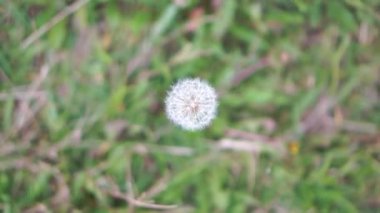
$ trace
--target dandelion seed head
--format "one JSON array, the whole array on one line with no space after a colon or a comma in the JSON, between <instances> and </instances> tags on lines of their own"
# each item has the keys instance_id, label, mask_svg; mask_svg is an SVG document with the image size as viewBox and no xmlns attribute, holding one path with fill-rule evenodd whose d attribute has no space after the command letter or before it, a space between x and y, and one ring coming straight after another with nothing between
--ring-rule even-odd
<instances>
[{"instance_id":1,"label":"dandelion seed head","mask_svg":"<svg viewBox=\"0 0 380 213\"><path fill-rule=\"evenodd\" d=\"M205 81L196 78L194 79L185 79L180 81L173 85L171 89L168 93L165 101L167 117L175 124L180 126L184 129L193 131L202 129L208 126L215 117L217 109L217 96L215 90Z\"/></svg>"}]
</instances>

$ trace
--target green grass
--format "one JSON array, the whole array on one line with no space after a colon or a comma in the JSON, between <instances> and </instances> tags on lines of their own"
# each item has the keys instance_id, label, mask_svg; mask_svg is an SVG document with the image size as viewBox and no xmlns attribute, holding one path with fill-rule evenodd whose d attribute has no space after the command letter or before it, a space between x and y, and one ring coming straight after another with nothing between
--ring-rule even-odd
<instances>
[{"instance_id":1,"label":"green grass","mask_svg":"<svg viewBox=\"0 0 380 213\"><path fill-rule=\"evenodd\" d=\"M379 0L309 0L223 1L213 0L201 1L189 0L183 5L173 3L183 1L156 0L91 0L62 19L50 29L29 44L24 42L32 33L54 21L54 17L75 1L26 0L0 0L0 212L155 212L157 207L147 204L176 205L170 212L378 212L380 208L380 31ZM198 77L208 80L219 92L218 116L209 128L198 132L186 132L170 123L165 116L163 102L166 92L175 81L187 77ZM138 202L125 201L126 196L143 202L141 207Z\"/></svg>"}]
</instances>

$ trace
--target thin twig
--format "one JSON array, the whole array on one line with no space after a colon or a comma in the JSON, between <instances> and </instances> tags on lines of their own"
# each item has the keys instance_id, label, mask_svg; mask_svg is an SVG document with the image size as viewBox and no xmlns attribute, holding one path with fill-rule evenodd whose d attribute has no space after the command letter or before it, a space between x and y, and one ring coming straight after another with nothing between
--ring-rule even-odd
<instances>
[{"instance_id":1,"label":"thin twig","mask_svg":"<svg viewBox=\"0 0 380 213\"><path fill-rule=\"evenodd\" d=\"M153 209L160 210L164 210L173 209L179 207L176 205L164 205L151 203L147 203L142 201L131 198L128 196L118 191L111 191L113 192L109 192L109 193L112 197L124 200L130 204L131 206L131 204L138 207L143 208Z\"/></svg>"},{"instance_id":2,"label":"thin twig","mask_svg":"<svg viewBox=\"0 0 380 213\"><path fill-rule=\"evenodd\" d=\"M142 193L141 194L138 198L138 200L146 200L150 199L155 196L161 192L166 189L168 184L167 183L169 179L169 175L164 175L156 181L157 182L146 191Z\"/></svg>"},{"instance_id":3,"label":"thin twig","mask_svg":"<svg viewBox=\"0 0 380 213\"><path fill-rule=\"evenodd\" d=\"M16 118L16 120L12 128L12 135L17 133L22 129L30 124L35 118L38 112L44 107L47 102L47 101L46 97L42 97L36 100L38 101L31 107L30 107L29 103L23 102L20 104L20 108L18 112L16 112L20 114Z\"/></svg>"},{"instance_id":4,"label":"thin twig","mask_svg":"<svg viewBox=\"0 0 380 213\"><path fill-rule=\"evenodd\" d=\"M240 140L229 138L222 138L218 143L216 147L217 149L224 150L228 150L244 152L248 152L259 153L263 151L280 152L284 151L283 150L279 149L277 149L277 147L272 146L269 144L260 143L256 141Z\"/></svg>"},{"instance_id":5,"label":"thin twig","mask_svg":"<svg viewBox=\"0 0 380 213\"><path fill-rule=\"evenodd\" d=\"M37 99L43 97L44 97L47 95L46 91L12 91L8 92L4 92L0 93L0 101L5 101L10 99L25 100Z\"/></svg>"},{"instance_id":6,"label":"thin twig","mask_svg":"<svg viewBox=\"0 0 380 213\"><path fill-rule=\"evenodd\" d=\"M133 150L135 153L144 154L152 152L156 152L169 154L175 156L191 156L194 154L194 150L193 149L189 147L177 146L155 146L138 143L133 148Z\"/></svg>"},{"instance_id":7,"label":"thin twig","mask_svg":"<svg viewBox=\"0 0 380 213\"><path fill-rule=\"evenodd\" d=\"M12 83L9 77L5 71L0 68L0 80L7 81L5 82Z\"/></svg>"},{"instance_id":8,"label":"thin twig","mask_svg":"<svg viewBox=\"0 0 380 213\"><path fill-rule=\"evenodd\" d=\"M23 49L25 49L47 32L54 26L64 19L69 15L73 13L90 1L88 0L79 0L68 6L61 11L49 21L31 34L22 42L21 47Z\"/></svg>"},{"instance_id":9,"label":"thin twig","mask_svg":"<svg viewBox=\"0 0 380 213\"><path fill-rule=\"evenodd\" d=\"M242 81L246 79L250 76L257 71L266 67L270 65L271 61L270 63L269 57L262 57L258 62L244 69L237 72L233 78L231 82L232 87L233 86L236 86L240 84Z\"/></svg>"},{"instance_id":10,"label":"thin twig","mask_svg":"<svg viewBox=\"0 0 380 213\"><path fill-rule=\"evenodd\" d=\"M128 154L129 155L129 159L127 163L126 174L126 178L127 196L130 197L131 199L135 199L135 197L133 189L133 179L131 165L131 156L132 155ZM134 212L134 207L135 209L134 203L129 203L129 207L128 212Z\"/></svg>"},{"instance_id":11,"label":"thin twig","mask_svg":"<svg viewBox=\"0 0 380 213\"><path fill-rule=\"evenodd\" d=\"M35 116L44 106L47 102L47 97L45 96L41 96L37 99L37 103L33 106L29 106L31 105L30 101L22 101L20 105L19 114L17 122L15 122L14 126L12 129L14 133L17 133L33 120ZM46 80L48 75L50 71L50 66L47 62L46 64L42 65L39 74L29 87L28 89L30 93L33 93L40 89L40 88L45 80Z\"/></svg>"},{"instance_id":12,"label":"thin twig","mask_svg":"<svg viewBox=\"0 0 380 213\"><path fill-rule=\"evenodd\" d=\"M114 198L119 199L126 201L128 205L137 207L144 208L159 210L166 210L173 209L179 207L176 205L165 205L150 203L145 202L138 199L133 198L135 197L130 197L128 191L127 193L123 193L120 191L118 186L112 179L108 178L107 180L107 184L109 188L108 190L101 190Z\"/></svg>"}]
</instances>

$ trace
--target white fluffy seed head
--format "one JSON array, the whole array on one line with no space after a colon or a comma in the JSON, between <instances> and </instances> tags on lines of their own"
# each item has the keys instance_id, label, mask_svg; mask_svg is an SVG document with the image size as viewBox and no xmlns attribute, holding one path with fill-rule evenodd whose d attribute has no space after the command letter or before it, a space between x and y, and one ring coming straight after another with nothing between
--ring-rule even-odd
<instances>
[{"instance_id":1,"label":"white fluffy seed head","mask_svg":"<svg viewBox=\"0 0 380 213\"><path fill-rule=\"evenodd\" d=\"M192 131L199 130L204 128L210 124L210 123L215 117L217 110L217 96L215 90L205 81L195 78L197 79L185 79L180 81L173 85L171 89L168 93L165 101L166 107L166 113L169 119L175 124L180 126L184 129Z\"/></svg>"}]
</instances>

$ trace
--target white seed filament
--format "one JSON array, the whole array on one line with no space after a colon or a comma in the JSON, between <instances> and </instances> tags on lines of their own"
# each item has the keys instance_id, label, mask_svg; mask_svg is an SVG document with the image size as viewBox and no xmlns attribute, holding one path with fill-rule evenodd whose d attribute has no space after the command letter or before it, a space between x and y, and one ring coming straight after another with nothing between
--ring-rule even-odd
<instances>
[{"instance_id":1,"label":"white seed filament","mask_svg":"<svg viewBox=\"0 0 380 213\"><path fill-rule=\"evenodd\" d=\"M214 118L216 114L217 106L217 96L215 90L206 82L197 78L195 79L188 79L182 80L173 85L171 89L168 93L165 101L166 107L166 113L168 117L173 123L178 125L187 130L193 131L202 129L209 125Z\"/></svg>"}]
</instances>

